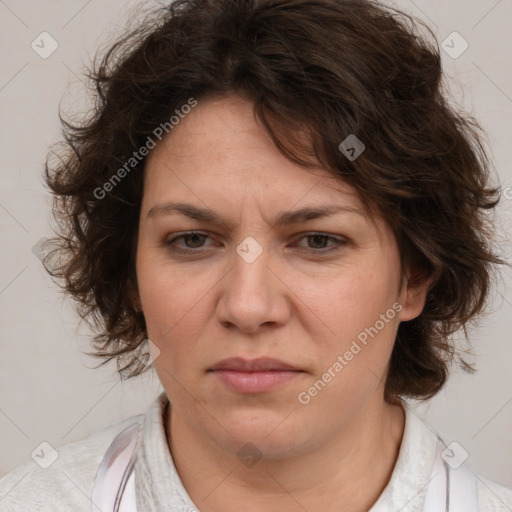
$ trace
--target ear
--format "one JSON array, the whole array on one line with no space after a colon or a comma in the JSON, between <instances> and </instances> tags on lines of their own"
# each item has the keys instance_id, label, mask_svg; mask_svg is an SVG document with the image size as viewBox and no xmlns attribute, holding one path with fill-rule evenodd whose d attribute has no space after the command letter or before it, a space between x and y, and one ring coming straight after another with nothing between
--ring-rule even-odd
<instances>
[{"instance_id":1,"label":"ear","mask_svg":"<svg viewBox=\"0 0 512 512\"><path fill-rule=\"evenodd\" d=\"M427 293L433 281L433 276L429 275L425 272L417 271L412 274L408 271L403 275L402 286L400 292L400 302L402 306L399 316L401 321L406 321L411 320L420 315L423 310L426 300Z\"/></svg>"}]
</instances>

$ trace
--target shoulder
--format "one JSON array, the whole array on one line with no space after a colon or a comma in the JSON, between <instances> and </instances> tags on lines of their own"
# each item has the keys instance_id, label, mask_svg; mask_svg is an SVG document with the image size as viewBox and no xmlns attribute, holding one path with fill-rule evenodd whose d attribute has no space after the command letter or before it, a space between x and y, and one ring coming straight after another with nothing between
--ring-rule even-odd
<instances>
[{"instance_id":1,"label":"shoulder","mask_svg":"<svg viewBox=\"0 0 512 512\"><path fill-rule=\"evenodd\" d=\"M137 420L142 415L137 415L108 426L79 441L54 448L47 444L41 445L39 451L34 453L33 457L16 468L0 479L0 509L6 512L54 512L58 510L91 511L91 495L96 472L104 455L115 436Z\"/></svg>"},{"instance_id":2,"label":"shoulder","mask_svg":"<svg viewBox=\"0 0 512 512\"><path fill-rule=\"evenodd\" d=\"M480 510L485 511L512 511L512 489L501 485L491 480L486 478L475 472L477 483L478 498Z\"/></svg>"}]
</instances>

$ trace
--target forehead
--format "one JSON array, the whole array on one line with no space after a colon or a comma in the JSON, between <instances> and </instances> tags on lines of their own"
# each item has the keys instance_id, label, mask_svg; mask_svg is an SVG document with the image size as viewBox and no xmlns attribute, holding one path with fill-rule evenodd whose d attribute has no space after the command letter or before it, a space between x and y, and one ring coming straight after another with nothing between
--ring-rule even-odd
<instances>
[{"instance_id":1,"label":"forehead","mask_svg":"<svg viewBox=\"0 0 512 512\"><path fill-rule=\"evenodd\" d=\"M237 207L248 210L255 203L260 211L277 218L277 213L302 207L318 207L337 205L361 212L363 218L378 227L377 219L364 208L364 204L356 190L322 167L317 160L317 168L308 169L285 157L275 145L270 135L254 113L254 103L236 96L199 100L197 106L176 125L151 152L146 163L143 208L143 215L156 206L171 202L185 202L216 210Z\"/></svg>"}]
</instances>

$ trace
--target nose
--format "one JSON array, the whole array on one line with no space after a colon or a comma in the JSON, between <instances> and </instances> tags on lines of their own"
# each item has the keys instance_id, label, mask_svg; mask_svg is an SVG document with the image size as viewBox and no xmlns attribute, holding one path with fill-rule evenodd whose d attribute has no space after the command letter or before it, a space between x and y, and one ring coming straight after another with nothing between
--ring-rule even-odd
<instances>
[{"instance_id":1,"label":"nose","mask_svg":"<svg viewBox=\"0 0 512 512\"><path fill-rule=\"evenodd\" d=\"M248 237L237 247L232 268L221 282L221 293L217 310L218 318L222 325L227 328L235 327L247 333L257 333L264 325L277 327L285 324L290 316L290 290L286 285L282 270L269 248L265 248L263 243L258 243L253 237Z\"/></svg>"}]
</instances>

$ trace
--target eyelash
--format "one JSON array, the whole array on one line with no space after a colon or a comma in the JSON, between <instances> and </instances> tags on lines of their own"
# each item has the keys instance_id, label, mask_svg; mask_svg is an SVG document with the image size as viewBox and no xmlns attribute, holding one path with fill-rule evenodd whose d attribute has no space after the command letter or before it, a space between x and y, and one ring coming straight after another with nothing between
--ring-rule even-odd
<instances>
[{"instance_id":1,"label":"eyelash","mask_svg":"<svg viewBox=\"0 0 512 512\"><path fill-rule=\"evenodd\" d=\"M305 252L320 253L324 254L333 251L338 250L343 246L347 244L347 241L322 232L312 232L314 233L309 233L301 237L300 240L312 237L319 237L326 238L332 241L333 245L329 248L311 249L313 248L305 249ZM185 254L190 254L204 252L203 248L191 249L187 249L179 248L173 245L177 240L185 238L192 235L196 235L208 237L210 236L208 234L197 231L190 231L168 240L165 240L163 245L170 251Z\"/></svg>"}]
</instances>

